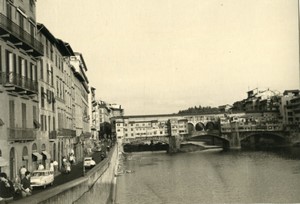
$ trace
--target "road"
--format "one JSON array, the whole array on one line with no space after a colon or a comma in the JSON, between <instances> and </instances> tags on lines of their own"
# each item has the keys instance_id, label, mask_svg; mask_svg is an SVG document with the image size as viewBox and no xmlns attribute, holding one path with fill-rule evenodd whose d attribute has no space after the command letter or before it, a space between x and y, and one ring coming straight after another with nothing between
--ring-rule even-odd
<instances>
[{"instance_id":1,"label":"road","mask_svg":"<svg viewBox=\"0 0 300 204\"><path fill-rule=\"evenodd\" d=\"M71 166L71 171L69 174L61 173L56 176L55 177L52 187L50 184L45 190L43 187L35 187L32 192L33 195L41 192L58 186L73 180L83 176L83 162L81 161ZM100 163L101 161L101 159L100 152L94 152L89 156L93 157L93 158L96 163L96 165ZM21 197L16 197L15 200L23 199ZM85 173L86 172L87 173L90 169L86 169Z\"/></svg>"}]
</instances>

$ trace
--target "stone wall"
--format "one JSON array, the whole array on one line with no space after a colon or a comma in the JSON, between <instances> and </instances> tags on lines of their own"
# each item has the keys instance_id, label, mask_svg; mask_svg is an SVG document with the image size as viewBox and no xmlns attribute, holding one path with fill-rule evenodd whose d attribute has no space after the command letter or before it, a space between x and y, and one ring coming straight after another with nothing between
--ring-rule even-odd
<instances>
[{"instance_id":1,"label":"stone wall","mask_svg":"<svg viewBox=\"0 0 300 204\"><path fill-rule=\"evenodd\" d=\"M117 146L115 145L110 152L107 158L100 163L88 172L85 177L81 177L77 179L59 186L50 189L23 199L11 203L18 204L22 204L26 203L35 204L67 204L65 203L71 204L72 203L77 204L82 203L86 204L93 203L111 203L112 199L113 199L112 195L114 176L114 171L116 166L118 154L117 151Z\"/></svg>"}]
</instances>

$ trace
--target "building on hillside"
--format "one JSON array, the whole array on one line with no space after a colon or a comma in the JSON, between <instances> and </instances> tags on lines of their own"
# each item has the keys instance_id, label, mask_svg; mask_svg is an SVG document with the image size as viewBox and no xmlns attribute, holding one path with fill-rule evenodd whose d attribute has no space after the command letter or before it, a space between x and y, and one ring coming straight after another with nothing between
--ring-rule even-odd
<instances>
[{"instance_id":1,"label":"building on hillside","mask_svg":"<svg viewBox=\"0 0 300 204\"><path fill-rule=\"evenodd\" d=\"M219 106L218 108L220 112L228 112L232 109L232 105L227 104L225 105Z\"/></svg>"},{"instance_id":2,"label":"building on hillside","mask_svg":"<svg viewBox=\"0 0 300 204\"><path fill-rule=\"evenodd\" d=\"M280 93L276 91L273 91L269 89L265 90L259 90L258 88L247 92L248 96L245 100L244 107L246 112L252 112L263 111L261 112L268 111L279 111Z\"/></svg>"},{"instance_id":3,"label":"building on hillside","mask_svg":"<svg viewBox=\"0 0 300 204\"><path fill-rule=\"evenodd\" d=\"M23 164L27 169L32 170L36 168L36 162L42 159L43 146L38 143L40 139L39 129L39 99L38 78L37 61L43 54L43 45L40 41L37 35L36 20L36 6L34 0L22 1L4 0L0 0L0 14L1 18L0 23L0 103L2 107L0 110L0 172L6 172L10 179L16 179L20 168Z\"/></svg>"}]
</instances>

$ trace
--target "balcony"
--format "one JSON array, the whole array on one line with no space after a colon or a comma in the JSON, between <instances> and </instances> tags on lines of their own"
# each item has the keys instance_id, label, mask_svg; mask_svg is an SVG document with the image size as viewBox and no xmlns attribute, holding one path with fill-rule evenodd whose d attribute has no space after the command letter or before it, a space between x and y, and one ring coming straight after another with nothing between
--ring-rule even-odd
<instances>
[{"instance_id":1,"label":"balcony","mask_svg":"<svg viewBox=\"0 0 300 204\"><path fill-rule=\"evenodd\" d=\"M20 75L13 72L8 73L6 72L0 72L0 84L4 84L2 85L10 90L9 90L18 92L29 95L33 94L37 94L38 90L38 82L32 80Z\"/></svg>"},{"instance_id":2,"label":"balcony","mask_svg":"<svg viewBox=\"0 0 300 204\"><path fill-rule=\"evenodd\" d=\"M8 128L8 141L31 141L36 140L36 131L35 133L34 129L24 128Z\"/></svg>"},{"instance_id":3,"label":"balcony","mask_svg":"<svg viewBox=\"0 0 300 204\"><path fill-rule=\"evenodd\" d=\"M70 137L76 137L76 130L68 129L59 129L57 133L57 136Z\"/></svg>"},{"instance_id":4,"label":"balcony","mask_svg":"<svg viewBox=\"0 0 300 204\"><path fill-rule=\"evenodd\" d=\"M50 131L49 134L49 138L50 140L54 140L57 139L57 131Z\"/></svg>"},{"instance_id":5,"label":"balcony","mask_svg":"<svg viewBox=\"0 0 300 204\"><path fill-rule=\"evenodd\" d=\"M35 57L43 56L43 47L42 43L38 41L35 37L27 32L22 28L18 25L2 14L0 14L0 34L2 37L6 37L13 43L17 46L20 47L26 51L29 52Z\"/></svg>"}]
</instances>

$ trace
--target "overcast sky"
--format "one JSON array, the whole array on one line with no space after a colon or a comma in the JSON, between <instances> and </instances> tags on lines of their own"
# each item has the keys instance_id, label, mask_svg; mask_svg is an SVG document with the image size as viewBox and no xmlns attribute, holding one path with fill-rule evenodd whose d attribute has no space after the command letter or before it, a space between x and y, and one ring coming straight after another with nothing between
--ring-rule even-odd
<instances>
[{"instance_id":1,"label":"overcast sky","mask_svg":"<svg viewBox=\"0 0 300 204\"><path fill-rule=\"evenodd\" d=\"M287 89L299 89L298 31L297 0L37 0L37 21L46 25L53 35L71 44L73 50L82 53L88 68L87 75L90 81L89 85L95 87L97 98L108 102L122 105L128 115L176 113L180 110L193 106L215 106L227 104L246 98L246 92L257 87L262 88L268 88L282 92Z\"/></svg>"}]
</instances>

